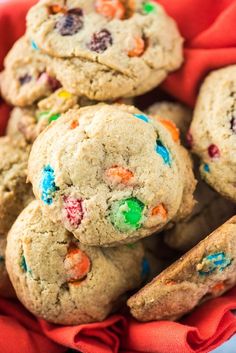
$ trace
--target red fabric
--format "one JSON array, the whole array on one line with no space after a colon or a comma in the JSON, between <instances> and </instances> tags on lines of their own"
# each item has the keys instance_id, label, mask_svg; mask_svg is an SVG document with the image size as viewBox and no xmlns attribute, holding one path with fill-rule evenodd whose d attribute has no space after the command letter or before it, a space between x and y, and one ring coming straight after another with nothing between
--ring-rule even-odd
<instances>
[{"instance_id":1,"label":"red fabric","mask_svg":"<svg viewBox=\"0 0 236 353\"><path fill-rule=\"evenodd\" d=\"M59 344L55 343L44 335L36 318L28 312L16 301L3 299L1 297L0 302L0 352L5 353L62 353L66 351L65 347L59 346Z\"/></svg>"},{"instance_id":2,"label":"red fabric","mask_svg":"<svg viewBox=\"0 0 236 353\"><path fill-rule=\"evenodd\" d=\"M236 288L220 298L209 301L197 309L179 323L165 322L138 323L125 315L115 315L100 323L70 327L64 327L49 324L42 320L38 321L17 302L0 299L0 352L9 353L61 353L66 351L66 347L77 349L84 353L202 353L209 352L236 333L236 319L230 311L236 309ZM185 45L185 57L186 61L181 70L171 75L166 81L163 86L169 93L191 105L195 99L199 84L204 76L209 70L236 62L236 34L235 30L236 14L236 0L160 0L167 10L178 22L182 35L186 38ZM30 5L36 2L32 0L24 1L17 0L6 3L0 3L0 68L4 56L12 44L24 31L24 20L26 11ZM8 108L0 101L0 135L3 131L7 120Z\"/></svg>"},{"instance_id":3,"label":"red fabric","mask_svg":"<svg viewBox=\"0 0 236 353\"><path fill-rule=\"evenodd\" d=\"M208 72L214 69L236 63L236 34L235 30L236 16L236 0L158 0L159 3L163 5L169 14L176 19L183 37L185 38L185 51L184 49L185 63L178 72L171 74L165 82L163 88L177 98L193 107L199 88L201 82Z\"/></svg>"}]
</instances>

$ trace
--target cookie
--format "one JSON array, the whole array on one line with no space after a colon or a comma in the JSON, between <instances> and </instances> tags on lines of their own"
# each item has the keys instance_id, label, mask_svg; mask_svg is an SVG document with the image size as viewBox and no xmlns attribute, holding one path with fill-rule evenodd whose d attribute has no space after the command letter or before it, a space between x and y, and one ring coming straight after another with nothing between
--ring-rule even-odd
<instances>
[{"instance_id":1,"label":"cookie","mask_svg":"<svg viewBox=\"0 0 236 353\"><path fill-rule=\"evenodd\" d=\"M60 222L83 243L89 245L113 246L122 243L130 243L162 229L171 221L185 218L191 211L194 204L193 193L195 186L195 180L193 175L191 161L187 152L178 142L174 141L168 130L160 123L155 123L140 111L132 106L99 104L95 106L71 110L43 131L34 143L29 161L28 176L33 186L35 197L39 199L49 217L55 222Z\"/></svg>"},{"instance_id":2,"label":"cookie","mask_svg":"<svg viewBox=\"0 0 236 353\"><path fill-rule=\"evenodd\" d=\"M202 86L199 94L189 134L191 138L192 149L200 158L202 162L200 169L203 179L219 193L235 202L236 202L236 117L236 66L234 65L213 72L207 77Z\"/></svg>"},{"instance_id":3,"label":"cookie","mask_svg":"<svg viewBox=\"0 0 236 353\"><path fill-rule=\"evenodd\" d=\"M48 97L44 99L39 101L38 104L30 107L21 108L17 107L13 109L11 113L7 128L7 135L13 138L20 135L28 143L33 143L34 141L40 133L42 131L52 122L60 118L61 114L65 112L71 108L77 106L79 102L79 97L73 95L67 91L62 88L60 88Z\"/></svg>"},{"instance_id":4,"label":"cookie","mask_svg":"<svg viewBox=\"0 0 236 353\"><path fill-rule=\"evenodd\" d=\"M25 307L35 315L57 324L72 325L100 321L104 320L113 310L117 309L126 292L139 286L142 278L142 265L144 252L141 243L137 244L131 249L125 245L120 247L106 249L84 246L60 225L52 222L43 215L38 201L33 201L20 215L9 232L6 253L6 263L8 272L18 297Z\"/></svg>"},{"instance_id":5,"label":"cookie","mask_svg":"<svg viewBox=\"0 0 236 353\"><path fill-rule=\"evenodd\" d=\"M60 82L47 71L47 58L39 50L32 47L32 42L31 45L25 37L21 37L14 45L5 59L4 64L5 69L0 75L0 88L2 97L10 104L23 107L29 105L31 105L38 100L48 96L54 91L61 86Z\"/></svg>"},{"instance_id":6,"label":"cookie","mask_svg":"<svg viewBox=\"0 0 236 353\"><path fill-rule=\"evenodd\" d=\"M60 88L46 98L38 102L37 105L22 108L16 107L11 112L7 127L7 135L13 138L18 138L23 139L27 143L32 144L39 134L52 122L60 118L61 114L72 108L87 106L96 104L96 101L91 101L83 97L76 96L67 91L63 88ZM131 104L133 99L121 99L113 103L114 104Z\"/></svg>"},{"instance_id":7,"label":"cookie","mask_svg":"<svg viewBox=\"0 0 236 353\"><path fill-rule=\"evenodd\" d=\"M153 104L147 110L147 114L149 114L153 119L157 119L165 124L170 126L170 124L167 120L167 119L172 121L177 127L180 131L182 139L182 141L184 141L190 125L192 117L192 113L190 109L183 105L179 103L174 103L165 101L161 101Z\"/></svg>"},{"instance_id":8,"label":"cookie","mask_svg":"<svg viewBox=\"0 0 236 353\"><path fill-rule=\"evenodd\" d=\"M164 238L167 245L174 249L184 252L189 250L205 237L205 236L213 231L236 213L236 205L228 200L225 199L208 187L203 181L199 181L196 190L195 197L197 202L191 214L188 219L177 223L174 228L172 228L164 232Z\"/></svg>"},{"instance_id":9,"label":"cookie","mask_svg":"<svg viewBox=\"0 0 236 353\"><path fill-rule=\"evenodd\" d=\"M182 46L182 39L175 23L165 12L163 8L155 2L135 1L83 0L43 0L32 7L27 16L27 34L37 45L42 51L55 58L52 67L64 87L73 93L86 96L91 99L106 100L126 96L133 96L144 93L156 86L165 79L169 72L173 71L180 67L183 59Z\"/></svg>"},{"instance_id":10,"label":"cookie","mask_svg":"<svg viewBox=\"0 0 236 353\"><path fill-rule=\"evenodd\" d=\"M163 320L176 320L182 316L189 312L202 302L218 296L222 294L236 284L236 216L234 216L206 238L186 254L128 300L128 305L133 316L140 321Z\"/></svg>"},{"instance_id":11,"label":"cookie","mask_svg":"<svg viewBox=\"0 0 236 353\"><path fill-rule=\"evenodd\" d=\"M28 148L24 146L22 147L18 144L14 142L8 137L1 137L0 140L0 234L5 236L18 215L22 210L33 198L31 184L26 184L27 172L27 164L29 152Z\"/></svg>"},{"instance_id":12,"label":"cookie","mask_svg":"<svg viewBox=\"0 0 236 353\"><path fill-rule=\"evenodd\" d=\"M7 240L6 242L6 237L2 235L0 235L0 297L4 297L8 298L11 297L15 297L15 293L10 281L8 275L5 264L5 252L6 246Z\"/></svg>"}]
</instances>

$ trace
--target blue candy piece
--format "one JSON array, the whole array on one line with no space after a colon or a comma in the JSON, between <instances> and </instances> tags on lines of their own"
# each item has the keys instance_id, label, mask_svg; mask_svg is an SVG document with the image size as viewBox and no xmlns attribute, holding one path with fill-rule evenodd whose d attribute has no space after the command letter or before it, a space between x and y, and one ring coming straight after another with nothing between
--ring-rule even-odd
<instances>
[{"instance_id":1,"label":"blue candy piece","mask_svg":"<svg viewBox=\"0 0 236 353\"><path fill-rule=\"evenodd\" d=\"M164 163L169 165L170 167L171 163L171 159L169 150L164 146L160 140L157 140L156 148L156 152L163 158Z\"/></svg>"},{"instance_id":2,"label":"blue candy piece","mask_svg":"<svg viewBox=\"0 0 236 353\"><path fill-rule=\"evenodd\" d=\"M206 162L203 167L204 171L208 173L210 172L210 168L208 164Z\"/></svg>"},{"instance_id":3,"label":"blue candy piece","mask_svg":"<svg viewBox=\"0 0 236 353\"><path fill-rule=\"evenodd\" d=\"M147 123L151 120L148 118L149 117L143 114L134 114L135 117Z\"/></svg>"},{"instance_id":4,"label":"blue candy piece","mask_svg":"<svg viewBox=\"0 0 236 353\"><path fill-rule=\"evenodd\" d=\"M39 50L39 48L37 44L36 44L32 39L31 44L32 49L37 50Z\"/></svg>"},{"instance_id":5,"label":"blue candy piece","mask_svg":"<svg viewBox=\"0 0 236 353\"><path fill-rule=\"evenodd\" d=\"M48 165L43 168L41 184L42 194L41 198L45 204L50 205L51 205L53 201L53 197L56 191L60 189L55 185L55 176L53 168L49 165Z\"/></svg>"},{"instance_id":6,"label":"blue candy piece","mask_svg":"<svg viewBox=\"0 0 236 353\"><path fill-rule=\"evenodd\" d=\"M143 258L142 263L142 273L141 275L144 280L147 279L148 276L150 272L150 266L148 260L145 258Z\"/></svg>"},{"instance_id":7,"label":"blue candy piece","mask_svg":"<svg viewBox=\"0 0 236 353\"><path fill-rule=\"evenodd\" d=\"M199 270L198 271L199 274L202 275L208 275L217 270L217 269L221 272L231 264L232 261L233 260L226 256L227 255L223 252L218 252L220 253L211 254L203 258L202 262L198 265Z\"/></svg>"},{"instance_id":8,"label":"blue candy piece","mask_svg":"<svg viewBox=\"0 0 236 353\"><path fill-rule=\"evenodd\" d=\"M29 272L29 270L24 256L22 255L21 259L20 266L24 272Z\"/></svg>"}]
</instances>

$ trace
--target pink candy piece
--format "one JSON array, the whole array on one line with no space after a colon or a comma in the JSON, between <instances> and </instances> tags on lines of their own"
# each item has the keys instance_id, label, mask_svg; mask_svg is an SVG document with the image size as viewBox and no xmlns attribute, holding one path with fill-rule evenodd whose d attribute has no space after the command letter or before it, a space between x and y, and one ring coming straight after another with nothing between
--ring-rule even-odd
<instances>
[{"instance_id":1,"label":"pink candy piece","mask_svg":"<svg viewBox=\"0 0 236 353\"><path fill-rule=\"evenodd\" d=\"M50 87L52 91L54 91L61 87L61 83L55 78L47 74L49 73L46 72L42 72L44 73L41 73L38 79L38 82L45 83L43 84L48 84Z\"/></svg>"},{"instance_id":2,"label":"pink candy piece","mask_svg":"<svg viewBox=\"0 0 236 353\"><path fill-rule=\"evenodd\" d=\"M80 225L84 215L84 212L82 202L84 202L80 199L77 199L72 197L66 196L64 196L64 205L66 213L66 216L69 221L71 225L77 228Z\"/></svg>"},{"instance_id":3,"label":"pink candy piece","mask_svg":"<svg viewBox=\"0 0 236 353\"><path fill-rule=\"evenodd\" d=\"M216 145L212 144L208 147L208 153L211 158L219 158L220 156L220 151L218 147Z\"/></svg>"}]
</instances>

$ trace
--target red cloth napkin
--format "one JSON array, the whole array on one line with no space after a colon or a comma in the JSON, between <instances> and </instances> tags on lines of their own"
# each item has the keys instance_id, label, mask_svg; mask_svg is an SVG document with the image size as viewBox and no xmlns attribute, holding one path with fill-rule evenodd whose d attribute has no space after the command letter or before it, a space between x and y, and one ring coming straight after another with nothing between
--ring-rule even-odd
<instances>
[{"instance_id":1,"label":"red cloth napkin","mask_svg":"<svg viewBox=\"0 0 236 353\"><path fill-rule=\"evenodd\" d=\"M174 17L178 24L181 32L185 40L185 48L184 52L185 58L185 63L179 71L169 76L163 86L172 95L186 103L193 106L202 80L208 72L214 69L236 63L236 33L235 29L236 17L236 0L159 0L158 2L163 5L169 14Z\"/></svg>"},{"instance_id":2,"label":"red cloth napkin","mask_svg":"<svg viewBox=\"0 0 236 353\"><path fill-rule=\"evenodd\" d=\"M42 320L38 321L17 302L0 299L0 352L7 353L61 353L66 351L66 346L87 353L202 353L209 352L236 333L236 319L230 311L236 309L236 288L219 298L209 301L197 309L179 323L165 322L138 323L126 315L113 315L102 323L74 326L75 327L52 325ZM182 35L186 38L185 45L185 57L186 61L181 70L171 75L166 81L163 86L169 93L191 105L194 101L200 83L205 74L212 69L236 62L236 34L235 30L236 14L236 0L160 0L167 10L178 22ZM4 56L12 44L24 31L24 21L26 10L37 0L15 0L0 4L0 68ZM8 115L8 108L0 101L0 135L4 130Z\"/></svg>"}]
</instances>

